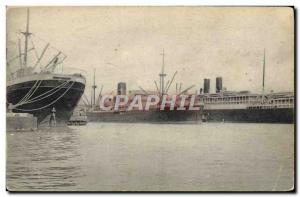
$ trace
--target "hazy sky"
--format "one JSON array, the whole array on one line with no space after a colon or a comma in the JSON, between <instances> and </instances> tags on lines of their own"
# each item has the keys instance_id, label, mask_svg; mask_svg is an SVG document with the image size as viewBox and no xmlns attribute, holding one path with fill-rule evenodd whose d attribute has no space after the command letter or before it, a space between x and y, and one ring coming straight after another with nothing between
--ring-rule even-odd
<instances>
[{"instance_id":1,"label":"hazy sky","mask_svg":"<svg viewBox=\"0 0 300 197\"><path fill-rule=\"evenodd\" d=\"M96 71L96 82L98 86L104 85L103 92L109 92L116 89L117 82L122 81L127 82L127 89L138 89L139 85L146 89L155 90L154 80L158 80L158 74L161 70L162 60L161 52L164 48L165 54L165 70L168 74L166 81L171 78L174 72L179 71L170 90L175 91L175 82L183 82L183 88L195 84L197 89L203 86L203 78L211 78L211 90L215 91L215 77L223 76L223 85L229 90L248 90L261 93L263 52L265 47L266 53L266 91L292 91L294 84L294 43L293 10L289 8L277 8L201 7L32 7L30 11L30 31L45 41L40 41L34 37L37 49L43 47L48 41L54 47L64 52L68 56L63 65L65 70L69 67L86 70L87 84L86 94L89 96L94 67ZM21 29L24 30L26 21L26 8L10 8L7 12L7 39L8 57L16 55L18 34L14 33ZM49 52L46 56L50 59L54 55ZM57 70L61 70L60 66Z\"/></svg>"}]
</instances>

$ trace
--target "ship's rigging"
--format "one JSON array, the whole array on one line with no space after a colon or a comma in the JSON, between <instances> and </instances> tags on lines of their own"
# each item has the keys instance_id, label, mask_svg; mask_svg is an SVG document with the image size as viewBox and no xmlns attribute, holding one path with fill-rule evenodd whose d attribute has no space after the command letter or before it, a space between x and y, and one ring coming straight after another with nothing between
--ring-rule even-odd
<instances>
[{"instance_id":1,"label":"ship's rigging","mask_svg":"<svg viewBox=\"0 0 300 197\"><path fill-rule=\"evenodd\" d=\"M63 63L67 56L61 51L53 47L48 43L44 46L40 54L39 54L34 40L44 41L40 38L34 34L29 31L29 26L30 22L29 19L30 13L28 8L27 10L27 14L26 27L25 31L16 32L20 35L24 35L24 46L22 46L20 37L18 40L18 46L17 55L7 60L7 69L9 73L8 79L10 80L32 74L37 71L37 67L40 66L40 73L53 73L57 67L59 65ZM29 61L29 52L34 52L35 60ZM53 57L49 60L42 61L47 53ZM18 65L16 65L16 60L18 60ZM17 66L17 69L13 69L13 67Z\"/></svg>"},{"instance_id":2,"label":"ship's rigging","mask_svg":"<svg viewBox=\"0 0 300 197\"><path fill-rule=\"evenodd\" d=\"M164 70L165 64L165 57L164 48L162 54L162 68L161 73L159 73L160 80L159 89L156 81L154 81L157 91L160 94L158 95L163 95L168 94L168 92L178 72L176 70L174 73L170 81L169 79L166 84L165 82L165 78L167 75ZM189 87L182 91L181 90L182 83L180 83L180 88L178 92L177 89L177 83L176 86L176 95L179 95L187 93L187 91L195 87L195 85L193 85Z\"/></svg>"}]
</instances>

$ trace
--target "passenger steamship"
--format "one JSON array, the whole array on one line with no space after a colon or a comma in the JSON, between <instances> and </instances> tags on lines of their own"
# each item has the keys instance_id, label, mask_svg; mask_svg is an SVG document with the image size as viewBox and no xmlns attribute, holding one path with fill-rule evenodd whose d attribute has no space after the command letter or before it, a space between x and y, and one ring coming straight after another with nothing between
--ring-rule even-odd
<instances>
[{"instance_id":1,"label":"passenger steamship","mask_svg":"<svg viewBox=\"0 0 300 197\"><path fill-rule=\"evenodd\" d=\"M252 93L248 91L243 91L237 92L231 91L227 91L222 88L222 77L216 77L216 93L210 93L210 79L204 79L204 87L200 89L201 95L204 105L203 121L226 122L242 122L265 123L294 123L294 92L278 92L264 93L265 85L265 53L264 51L263 66L263 70L262 93Z\"/></svg>"},{"instance_id":2,"label":"passenger steamship","mask_svg":"<svg viewBox=\"0 0 300 197\"><path fill-rule=\"evenodd\" d=\"M204 87L204 93L200 95L204 105L203 120L213 122L242 122L265 123L293 123L294 119L294 92L283 92L263 94L252 93L248 91L232 92L234 91L218 91L215 93L209 93ZM217 84L221 83L222 78L217 78ZM206 81L205 86L208 86Z\"/></svg>"}]
</instances>

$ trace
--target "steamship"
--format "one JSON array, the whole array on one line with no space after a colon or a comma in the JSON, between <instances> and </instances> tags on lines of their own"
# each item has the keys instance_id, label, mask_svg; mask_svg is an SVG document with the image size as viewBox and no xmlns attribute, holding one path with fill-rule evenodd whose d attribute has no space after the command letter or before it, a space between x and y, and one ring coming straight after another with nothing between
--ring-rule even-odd
<instances>
[{"instance_id":1,"label":"steamship","mask_svg":"<svg viewBox=\"0 0 300 197\"><path fill-rule=\"evenodd\" d=\"M263 68L263 72L262 93L252 93L249 91L228 91L222 88L222 77L216 77L216 93L210 93L210 79L204 79L204 87L200 89L200 94L196 94L196 99L200 105L200 110L196 111L190 111L186 110L182 111L177 111L159 110L159 108L154 108L148 111L129 111L123 110L113 111L101 111L97 106L91 111L87 113L88 121L121 122L170 122L174 121L178 122L183 121L194 121L199 122L203 121L208 122L234 122L257 123L294 123L294 92L278 92L264 93L265 85L265 53L264 51ZM159 75L160 79L160 83L159 89L156 82L155 83L158 95L161 96L167 93L177 72L173 76L170 83L164 84L164 78L166 75L164 72L164 58L163 63L162 71ZM118 83L118 94L126 94L126 83ZM138 94L144 96L155 93L139 88L142 90ZM187 90L195 86L192 86L179 93L177 91L177 83L176 85L176 95L187 94Z\"/></svg>"},{"instance_id":2,"label":"steamship","mask_svg":"<svg viewBox=\"0 0 300 197\"><path fill-rule=\"evenodd\" d=\"M57 51L56 55L45 64L47 65L42 65L41 61L49 49L49 42L44 48L40 54L38 54L32 40L33 34L29 32L29 11L27 8L27 17L26 30L19 33L25 36L24 50L22 51L19 39L19 54L10 60L7 60L8 81L7 82L7 106L8 110L17 113L29 113L34 115L37 119L39 126L48 125L51 119L54 120L56 125L66 125L72 114L74 108L80 99L84 91L86 81L85 77L80 74L62 74L55 73L55 69L60 63L61 65L66 57L61 51ZM28 58L28 54L31 51L35 51L37 55L35 63L29 63ZM19 60L19 67L13 71L12 64L15 60ZM40 71L36 72L37 66L40 66ZM32 43L32 48L29 48L29 43Z\"/></svg>"},{"instance_id":3,"label":"steamship","mask_svg":"<svg viewBox=\"0 0 300 197\"><path fill-rule=\"evenodd\" d=\"M265 52L264 50L263 63L262 93L252 93L249 91L243 91L237 92L231 91L227 91L222 88L222 77L216 77L216 93L209 93L210 89L210 79L204 79L204 87L200 89L201 95L204 105L204 113L203 111L204 121L217 122L237 122L270 123L294 123L294 92L277 92L265 93Z\"/></svg>"},{"instance_id":4,"label":"steamship","mask_svg":"<svg viewBox=\"0 0 300 197\"><path fill-rule=\"evenodd\" d=\"M140 110L136 109L128 111L128 105L126 105L117 110L112 109L108 111L104 111L100 109L99 105L95 104L95 90L97 86L95 84L95 74L94 79L93 91L94 97L92 105L91 110L87 112L87 118L89 122L139 122L162 123L198 123L202 121L203 103L199 100L199 96L195 97L196 102L193 106L198 108L198 110L189 110L189 104L192 98L192 95L187 95L186 101L183 107L185 110L178 110L180 103L179 99L180 95L188 93L186 92L195 86L195 84L183 90L176 93L177 97L175 105L173 110L170 110L170 105L166 105L162 111L160 107L163 95L168 95L168 91L172 84L177 73L177 71L173 74L172 78L165 84L165 78L167 75L164 71L164 51L162 54L162 69L159 75L159 87L156 81L154 81L156 87L156 91L147 91L141 87L139 87L141 90L129 91L128 96L126 91L126 82L119 82L117 88L117 95L127 95L129 98L129 104L131 99L137 95L141 96L143 106L145 106L146 100L148 95L156 95L160 98L160 102L156 106L151 106L149 110ZM110 99L108 105L112 106L116 103L116 98L114 95L113 99ZM98 99L98 102L101 98L101 90Z\"/></svg>"},{"instance_id":5,"label":"steamship","mask_svg":"<svg viewBox=\"0 0 300 197\"><path fill-rule=\"evenodd\" d=\"M216 93L209 93L209 79L204 79L204 93L200 95L204 103L204 107L203 111L204 121L213 122L231 122L276 123L294 123L294 92L281 92L264 94L252 93L248 91L242 91L238 92L222 90L222 78L218 77L216 80Z\"/></svg>"},{"instance_id":6,"label":"steamship","mask_svg":"<svg viewBox=\"0 0 300 197\"><path fill-rule=\"evenodd\" d=\"M104 111L99 108L99 106L95 106L95 108L87 112L88 121L93 122L123 122L130 123L139 122L162 123L170 123L174 122L179 123L199 123L202 121L203 105L201 102L197 102L192 106L199 108L196 110L189 110L189 103L192 97L188 96L186 99L185 105L183 106L184 110L178 110L180 103L179 99L175 101L174 109L171 110L170 104L166 104L164 109L160 110L161 100L162 100L160 95L158 95L160 98L160 102L156 105L150 106L149 110L140 110L138 109L128 110L129 104L122 106L117 110L114 110L114 105L116 101L116 96L106 102L107 106L112 106L111 110L107 111ZM141 96L142 104L144 107L148 97L149 93L138 91L131 91L129 98L129 103L131 103L133 97L137 95ZM122 87L122 90L118 89L118 95L125 95L126 89L126 84L122 82L118 84L118 87ZM120 94L122 91L124 94Z\"/></svg>"}]
</instances>

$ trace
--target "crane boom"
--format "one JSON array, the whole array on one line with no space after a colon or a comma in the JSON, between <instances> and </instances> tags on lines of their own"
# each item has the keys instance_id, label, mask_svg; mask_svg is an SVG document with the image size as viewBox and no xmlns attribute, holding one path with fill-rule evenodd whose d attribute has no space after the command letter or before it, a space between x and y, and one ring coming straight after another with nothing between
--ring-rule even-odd
<instances>
[{"instance_id":1,"label":"crane boom","mask_svg":"<svg viewBox=\"0 0 300 197\"><path fill-rule=\"evenodd\" d=\"M184 90L177 95L180 95L194 87L196 86L194 85L193 85L189 87Z\"/></svg>"},{"instance_id":2,"label":"crane boom","mask_svg":"<svg viewBox=\"0 0 300 197\"><path fill-rule=\"evenodd\" d=\"M42 52L34 66L34 70L38 64L39 64L45 53L50 44L48 43L44 48Z\"/></svg>"},{"instance_id":3,"label":"crane boom","mask_svg":"<svg viewBox=\"0 0 300 197\"><path fill-rule=\"evenodd\" d=\"M166 93L166 95L168 91L173 82L174 79L177 73L177 70L173 75L170 83L168 87L167 85ZM177 90L177 85L176 87L176 92Z\"/></svg>"}]
</instances>

